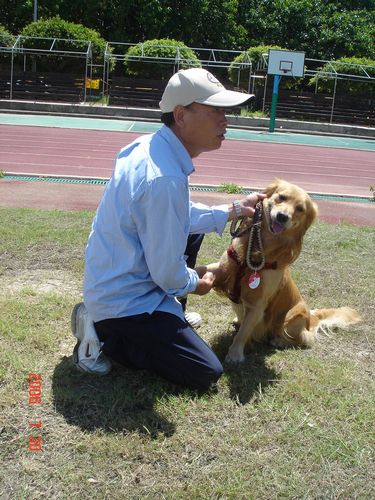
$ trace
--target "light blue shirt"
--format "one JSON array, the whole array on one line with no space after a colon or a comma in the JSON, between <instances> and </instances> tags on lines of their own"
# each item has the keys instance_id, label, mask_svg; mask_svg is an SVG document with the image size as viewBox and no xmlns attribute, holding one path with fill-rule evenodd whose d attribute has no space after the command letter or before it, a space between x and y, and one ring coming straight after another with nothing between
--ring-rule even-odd
<instances>
[{"instance_id":1,"label":"light blue shirt","mask_svg":"<svg viewBox=\"0 0 375 500\"><path fill-rule=\"evenodd\" d=\"M187 268L185 252L188 233L199 233L216 232L221 235L228 219L228 205L212 207L191 202L187 177L195 170L191 158L182 143L168 127L164 126L154 134L142 136L120 151L116 159L114 171L101 200L94 220L85 253L84 301L89 313L95 322L106 319L123 317L157 311L169 312L183 318L182 308L177 298L195 290L199 279L195 270Z\"/></svg>"}]
</instances>

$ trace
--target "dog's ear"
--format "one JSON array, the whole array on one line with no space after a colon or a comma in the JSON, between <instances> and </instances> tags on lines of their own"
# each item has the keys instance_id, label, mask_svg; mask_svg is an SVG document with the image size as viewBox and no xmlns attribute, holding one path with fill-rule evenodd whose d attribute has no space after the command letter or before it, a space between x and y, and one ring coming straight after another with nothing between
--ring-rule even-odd
<instances>
[{"instance_id":1,"label":"dog's ear","mask_svg":"<svg viewBox=\"0 0 375 500\"><path fill-rule=\"evenodd\" d=\"M273 196L272 195L277 189L280 185L282 181L280 179L276 178L264 189L264 195L265 193L267 197Z\"/></svg>"},{"instance_id":2,"label":"dog's ear","mask_svg":"<svg viewBox=\"0 0 375 500\"><path fill-rule=\"evenodd\" d=\"M316 203L311 200L311 198L308 198L306 204L306 213L305 226L305 230L307 230L318 216L318 207Z\"/></svg>"}]
</instances>

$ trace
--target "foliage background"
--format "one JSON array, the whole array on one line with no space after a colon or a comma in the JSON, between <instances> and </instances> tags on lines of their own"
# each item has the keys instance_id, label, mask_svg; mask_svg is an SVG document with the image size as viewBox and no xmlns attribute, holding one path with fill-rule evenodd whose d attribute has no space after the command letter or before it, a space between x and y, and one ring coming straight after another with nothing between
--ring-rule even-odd
<instances>
[{"instance_id":1,"label":"foliage background","mask_svg":"<svg viewBox=\"0 0 375 500\"><path fill-rule=\"evenodd\" d=\"M243 50L255 45L278 45L291 50L305 50L309 58L330 59L355 56L375 59L375 0L218 0L130 0L125 2L118 0L90 0L83 2L68 0L45 0L38 3L38 18L47 19L58 15L64 20L81 24L97 31L105 40L136 43L149 39L172 38L183 42L190 47L199 47ZM33 0L0 0L0 10L2 14L2 23L12 34L17 34L33 20Z\"/></svg>"}]
</instances>

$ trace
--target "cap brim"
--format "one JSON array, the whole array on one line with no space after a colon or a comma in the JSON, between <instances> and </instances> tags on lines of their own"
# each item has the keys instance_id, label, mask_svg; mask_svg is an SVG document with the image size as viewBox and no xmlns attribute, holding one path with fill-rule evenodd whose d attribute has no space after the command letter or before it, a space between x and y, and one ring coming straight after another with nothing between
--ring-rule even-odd
<instances>
[{"instance_id":1,"label":"cap brim","mask_svg":"<svg viewBox=\"0 0 375 500\"><path fill-rule=\"evenodd\" d=\"M238 106L244 103L255 96L251 94L244 93L227 90L223 90L205 99L200 100L196 100L195 102L211 106L220 107L233 107Z\"/></svg>"}]
</instances>

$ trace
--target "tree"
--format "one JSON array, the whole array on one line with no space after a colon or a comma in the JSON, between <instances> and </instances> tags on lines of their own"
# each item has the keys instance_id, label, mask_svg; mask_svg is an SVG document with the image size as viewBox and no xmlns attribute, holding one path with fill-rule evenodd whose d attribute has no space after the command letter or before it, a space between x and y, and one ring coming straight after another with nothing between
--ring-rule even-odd
<instances>
[{"instance_id":1,"label":"tree","mask_svg":"<svg viewBox=\"0 0 375 500\"><path fill-rule=\"evenodd\" d=\"M336 59L340 57L347 56L366 57L375 59L375 14L358 11L352 11L348 12L337 12L328 20L320 35L320 43L321 51L325 59Z\"/></svg>"},{"instance_id":2,"label":"tree","mask_svg":"<svg viewBox=\"0 0 375 500\"><path fill-rule=\"evenodd\" d=\"M338 0L334 2L330 2L334 8L336 8L337 12L341 12L345 10L347 11L362 10L375 11L375 0Z\"/></svg>"},{"instance_id":3,"label":"tree","mask_svg":"<svg viewBox=\"0 0 375 500\"><path fill-rule=\"evenodd\" d=\"M33 20L33 5L31 1L7 0L0 0L0 4L1 20L2 24L13 34L18 34L25 25Z\"/></svg>"},{"instance_id":4,"label":"tree","mask_svg":"<svg viewBox=\"0 0 375 500\"><path fill-rule=\"evenodd\" d=\"M320 29L323 24L324 14L323 15L324 7L321 0L260 0L257 3L253 1L248 2L248 8L244 13L244 26L248 35L248 42L250 46L261 44L272 45L280 45L290 50L299 50L310 51L311 57L315 57L312 51L316 47L319 40Z\"/></svg>"},{"instance_id":5,"label":"tree","mask_svg":"<svg viewBox=\"0 0 375 500\"><path fill-rule=\"evenodd\" d=\"M257 45L262 43L281 45L291 50L304 50L309 58L318 58L329 59L346 54L373 57L375 16L374 11L370 8L375 2L370 0L364 3L370 10L345 11L341 3L347 6L361 4L359 0L355 2L344 1L334 2L325 2L321 0L257 0L244 0L241 4L241 11L243 18L243 24L247 32L249 46Z\"/></svg>"},{"instance_id":6,"label":"tree","mask_svg":"<svg viewBox=\"0 0 375 500\"><path fill-rule=\"evenodd\" d=\"M180 40L190 47L201 47L235 49L243 44L245 32L242 26L237 23L238 0L138 0L136 9L131 9L127 2L120 2L116 9L117 14L115 24L112 31L112 40L131 42L155 38L170 38Z\"/></svg>"}]
</instances>

